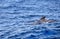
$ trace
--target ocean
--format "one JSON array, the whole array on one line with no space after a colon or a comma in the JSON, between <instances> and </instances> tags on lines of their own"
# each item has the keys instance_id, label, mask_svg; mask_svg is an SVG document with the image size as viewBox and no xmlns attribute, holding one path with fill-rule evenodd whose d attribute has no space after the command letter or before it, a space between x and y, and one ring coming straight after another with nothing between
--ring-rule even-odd
<instances>
[{"instance_id":1,"label":"ocean","mask_svg":"<svg viewBox=\"0 0 60 39\"><path fill-rule=\"evenodd\" d=\"M0 39L60 39L60 0L0 0ZM48 19L58 20L55 22L49 23L45 23L33 25L33 23L34 23L42 17L40 16L46 16L47 20Z\"/></svg>"}]
</instances>

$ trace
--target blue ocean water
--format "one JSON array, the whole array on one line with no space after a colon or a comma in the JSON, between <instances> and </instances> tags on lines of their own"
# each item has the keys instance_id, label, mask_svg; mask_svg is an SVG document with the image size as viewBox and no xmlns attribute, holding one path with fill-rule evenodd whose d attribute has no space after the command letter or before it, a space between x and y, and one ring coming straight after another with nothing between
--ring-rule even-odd
<instances>
[{"instance_id":1,"label":"blue ocean water","mask_svg":"<svg viewBox=\"0 0 60 39\"><path fill-rule=\"evenodd\" d=\"M60 0L0 0L0 39L60 39ZM32 23L41 18L42 15L46 16L47 19L51 19L58 20L57 22L51 23L47 23L35 25L32 25Z\"/></svg>"}]
</instances>

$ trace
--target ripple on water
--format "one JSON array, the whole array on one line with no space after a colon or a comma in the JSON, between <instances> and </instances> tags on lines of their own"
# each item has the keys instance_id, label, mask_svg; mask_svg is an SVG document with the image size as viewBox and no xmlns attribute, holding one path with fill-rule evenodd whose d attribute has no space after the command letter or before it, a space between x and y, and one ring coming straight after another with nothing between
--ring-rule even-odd
<instances>
[{"instance_id":1,"label":"ripple on water","mask_svg":"<svg viewBox=\"0 0 60 39\"><path fill-rule=\"evenodd\" d=\"M59 9L60 11L60 5L59 7L60 1L58 0L37 0L39 1L35 0L28 0L30 1L26 0L28 1L24 0L8 0L10 1L6 0L4 1L0 0L1 4L0 5L0 39L60 39L60 21L59 18L60 20L60 16L59 11L60 13ZM30 25L29 23L35 22L36 21L40 19L42 17L40 16L44 16L42 15L46 16L47 20L48 19L56 20L54 19L59 20L57 22L51 23L46 23L35 25Z\"/></svg>"}]
</instances>

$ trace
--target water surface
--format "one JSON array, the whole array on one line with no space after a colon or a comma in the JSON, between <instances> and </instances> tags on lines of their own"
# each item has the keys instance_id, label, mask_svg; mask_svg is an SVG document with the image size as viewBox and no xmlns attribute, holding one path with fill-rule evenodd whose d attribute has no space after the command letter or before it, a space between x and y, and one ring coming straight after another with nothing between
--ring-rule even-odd
<instances>
[{"instance_id":1,"label":"water surface","mask_svg":"<svg viewBox=\"0 0 60 39\"><path fill-rule=\"evenodd\" d=\"M60 39L60 0L0 0L0 39ZM33 21L34 23L35 21L40 19L42 15L46 16L47 19L51 19L58 20L57 22L51 23L46 23L35 25L31 25Z\"/></svg>"}]
</instances>

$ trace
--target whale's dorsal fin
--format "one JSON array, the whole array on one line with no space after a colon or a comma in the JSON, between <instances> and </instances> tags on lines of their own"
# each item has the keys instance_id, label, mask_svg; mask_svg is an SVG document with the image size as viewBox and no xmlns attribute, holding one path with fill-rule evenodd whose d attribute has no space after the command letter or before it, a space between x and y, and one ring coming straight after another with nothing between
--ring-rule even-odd
<instances>
[{"instance_id":1,"label":"whale's dorsal fin","mask_svg":"<svg viewBox=\"0 0 60 39\"><path fill-rule=\"evenodd\" d=\"M42 15L41 20L46 18L47 17L43 16Z\"/></svg>"}]
</instances>

